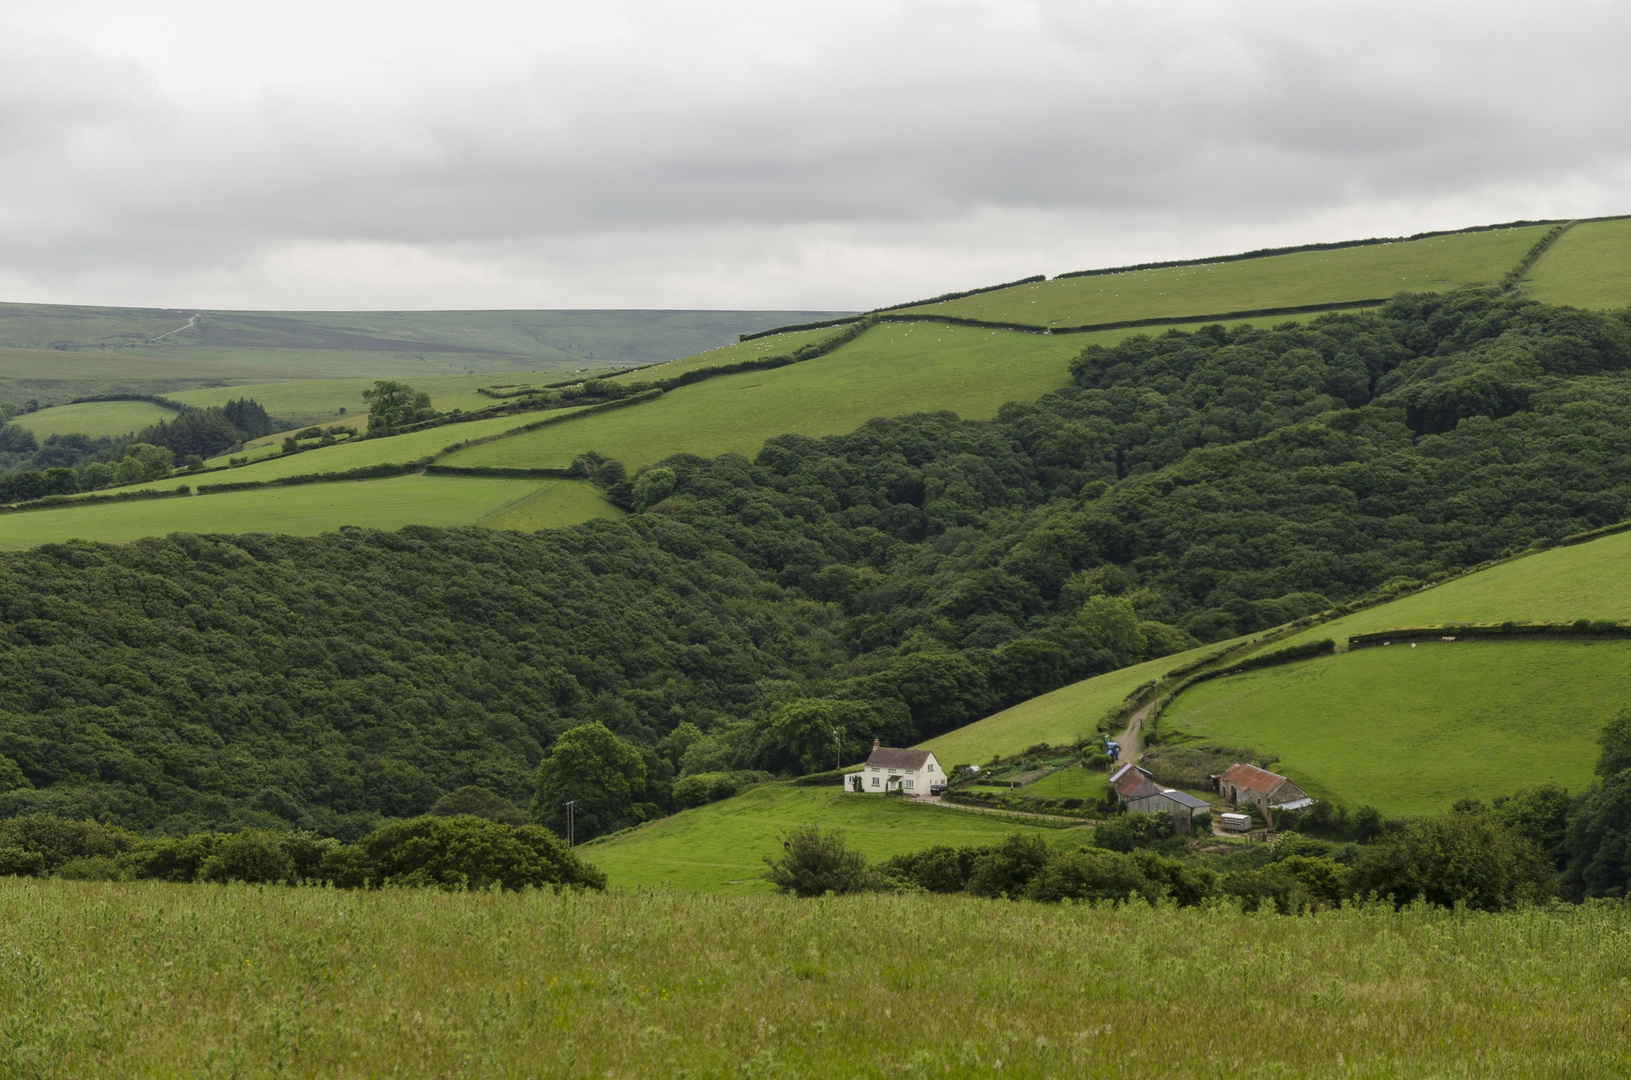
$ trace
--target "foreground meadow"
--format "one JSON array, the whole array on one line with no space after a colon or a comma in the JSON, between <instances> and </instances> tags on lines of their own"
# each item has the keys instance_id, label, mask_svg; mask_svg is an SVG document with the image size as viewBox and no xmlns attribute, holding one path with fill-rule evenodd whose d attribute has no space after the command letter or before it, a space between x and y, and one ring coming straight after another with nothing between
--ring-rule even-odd
<instances>
[{"instance_id":1,"label":"foreground meadow","mask_svg":"<svg viewBox=\"0 0 1631 1080\"><path fill-rule=\"evenodd\" d=\"M805 901L668 892L472 894L6 880L0 883L0 1072L7 1077L455 1077L793 1077L976 1076L1610 1077L1631 1070L1631 908L1603 905L1499 915L1375 908L1299 917L1163 908L1048 907L959 897L864 896Z\"/></svg>"}]
</instances>

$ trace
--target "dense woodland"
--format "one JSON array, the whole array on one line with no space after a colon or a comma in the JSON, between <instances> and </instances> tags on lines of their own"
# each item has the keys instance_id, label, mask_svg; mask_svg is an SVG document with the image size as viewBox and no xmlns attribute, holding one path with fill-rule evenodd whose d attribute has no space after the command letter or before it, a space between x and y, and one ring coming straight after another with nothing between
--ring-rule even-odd
<instances>
[{"instance_id":1,"label":"dense woodland","mask_svg":"<svg viewBox=\"0 0 1631 1080\"><path fill-rule=\"evenodd\" d=\"M526 807L537 770L565 731L596 721L634 750L625 799L585 827L602 832L670 809L676 777L753 769L798 775L833 766L832 724L845 727L844 761L857 761L874 737L901 746L1114 666L1269 625L1626 517L1631 484L1631 325L1625 319L1473 293L1398 299L1380 310L1264 329L1175 331L1088 350L1072 364L1073 386L978 423L938 414L873 421L847 437L772 439L756 459L677 457L612 487L633 516L532 535L465 529L343 530L323 538L174 536L119 547L75 542L0 557L0 753L17 764L0 813L92 814L152 832L297 825L350 840L470 784Z\"/></svg>"}]
</instances>

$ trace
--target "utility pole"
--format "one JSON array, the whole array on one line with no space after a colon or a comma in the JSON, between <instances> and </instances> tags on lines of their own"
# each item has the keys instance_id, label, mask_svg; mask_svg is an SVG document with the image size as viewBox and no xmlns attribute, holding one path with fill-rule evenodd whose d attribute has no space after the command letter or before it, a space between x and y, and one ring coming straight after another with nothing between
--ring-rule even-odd
<instances>
[{"instance_id":1,"label":"utility pole","mask_svg":"<svg viewBox=\"0 0 1631 1080\"><path fill-rule=\"evenodd\" d=\"M841 726L835 726L833 729L833 734L835 741L835 770L841 770L841 754L842 750L841 745L841 740L845 729Z\"/></svg>"},{"instance_id":2,"label":"utility pole","mask_svg":"<svg viewBox=\"0 0 1631 1080\"><path fill-rule=\"evenodd\" d=\"M567 810L568 816L568 844L570 850L574 845L574 815L575 801L569 801L564 804Z\"/></svg>"}]
</instances>

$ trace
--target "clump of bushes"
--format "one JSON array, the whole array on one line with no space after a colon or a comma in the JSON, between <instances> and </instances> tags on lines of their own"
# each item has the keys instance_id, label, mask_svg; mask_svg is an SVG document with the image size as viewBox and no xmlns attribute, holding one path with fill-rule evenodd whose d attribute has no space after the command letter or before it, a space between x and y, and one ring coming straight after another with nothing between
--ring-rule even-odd
<instances>
[{"instance_id":1,"label":"clump of bushes","mask_svg":"<svg viewBox=\"0 0 1631 1080\"><path fill-rule=\"evenodd\" d=\"M536 825L516 825L473 814L431 815L386 824L354 845L300 831L250 829L228 834L207 833L143 839L115 826L37 815L0 821L0 875L106 880L146 879L179 882L240 882L283 885L326 884L345 889L390 886L471 889L570 886L604 889L606 874L579 859L555 833Z\"/></svg>"},{"instance_id":2,"label":"clump of bushes","mask_svg":"<svg viewBox=\"0 0 1631 1080\"><path fill-rule=\"evenodd\" d=\"M706 772L683 777L674 783L672 790L672 798L677 809L686 809L733 797L748 786L773 780L774 776L767 772L755 770L741 770L729 772Z\"/></svg>"},{"instance_id":3,"label":"clump of bushes","mask_svg":"<svg viewBox=\"0 0 1631 1080\"><path fill-rule=\"evenodd\" d=\"M1396 825L1375 845L1335 848L1329 842L1292 833L1220 861L1191 854L1185 840L1173 836L1166 815L1127 814L1097 828L1090 845L1057 850L1039 835L1014 832L998 844L976 847L935 846L870 864L835 832L825 834L811 825L795 831L765 876L782 891L800 896L867 891L966 893L987 898L1046 902L1172 902L1184 907L1222 899L1247 911L1270 910L1287 915L1373 900L1403 905L1420 899L1435 905L1499 912L1557 896L1557 873L1552 863L1533 842L1484 813L1454 812Z\"/></svg>"}]
</instances>

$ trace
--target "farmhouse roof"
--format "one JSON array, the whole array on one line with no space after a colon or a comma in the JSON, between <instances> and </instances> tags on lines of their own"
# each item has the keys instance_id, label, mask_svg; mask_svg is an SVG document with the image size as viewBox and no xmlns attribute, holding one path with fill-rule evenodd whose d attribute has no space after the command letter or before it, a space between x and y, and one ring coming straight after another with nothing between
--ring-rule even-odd
<instances>
[{"instance_id":1,"label":"farmhouse roof","mask_svg":"<svg viewBox=\"0 0 1631 1080\"><path fill-rule=\"evenodd\" d=\"M1287 778L1252 765L1237 763L1221 774L1220 780L1226 780L1238 789L1259 792L1265 795L1270 795L1282 785L1288 782Z\"/></svg>"},{"instance_id":2,"label":"farmhouse roof","mask_svg":"<svg viewBox=\"0 0 1631 1080\"><path fill-rule=\"evenodd\" d=\"M1132 763L1128 763L1114 773L1110 779L1111 786L1125 800L1132 800L1160 793L1163 789L1154 782L1152 774Z\"/></svg>"},{"instance_id":3,"label":"farmhouse roof","mask_svg":"<svg viewBox=\"0 0 1631 1080\"><path fill-rule=\"evenodd\" d=\"M913 770L921 769L931 756L931 751L890 748L875 746L866 762L866 766Z\"/></svg>"}]
</instances>

